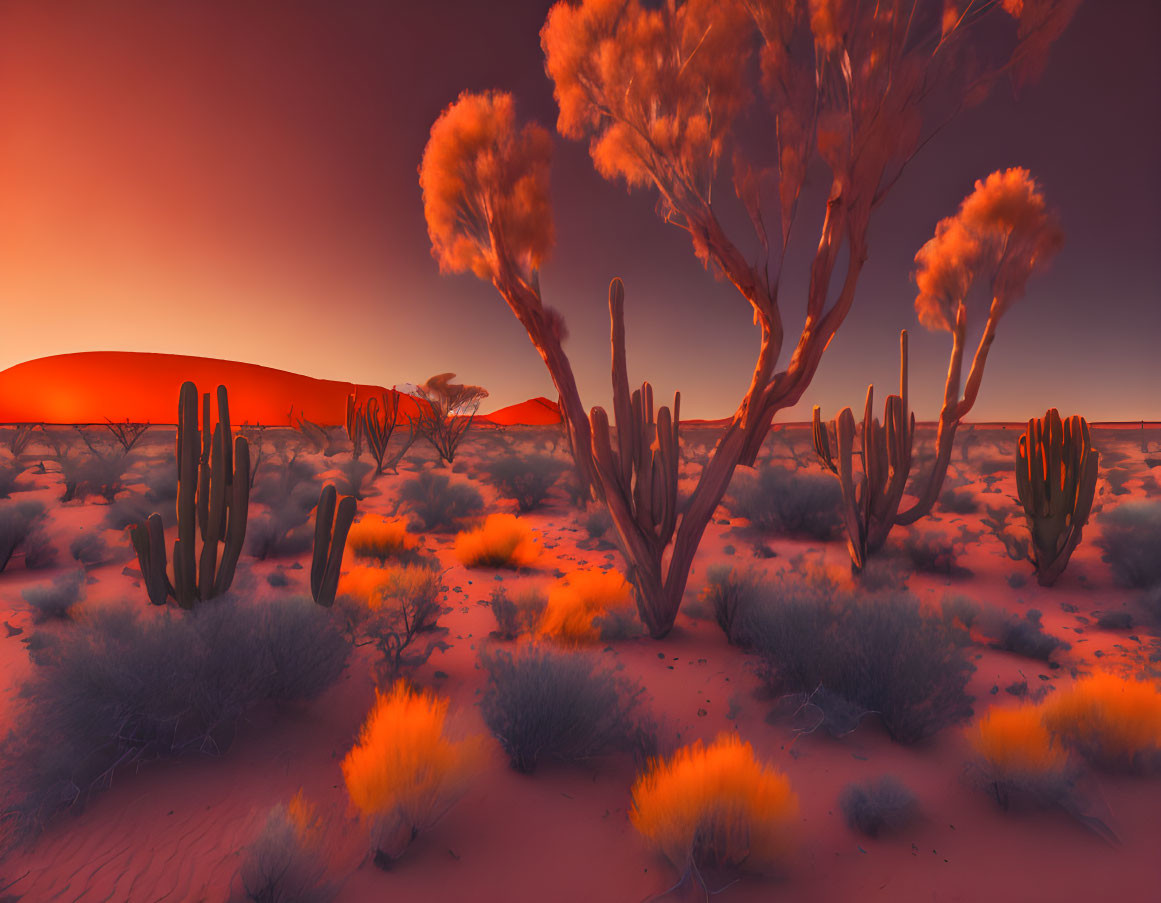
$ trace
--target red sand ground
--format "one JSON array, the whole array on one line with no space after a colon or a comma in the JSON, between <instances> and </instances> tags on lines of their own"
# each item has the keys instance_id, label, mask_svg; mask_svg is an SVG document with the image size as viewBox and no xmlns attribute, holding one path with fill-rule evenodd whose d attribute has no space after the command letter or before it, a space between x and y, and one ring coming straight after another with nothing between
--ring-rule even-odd
<instances>
[{"instance_id":1,"label":"red sand ground","mask_svg":"<svg viewBox=\"0 0 1161 903\"><path fill-rule=\"evenodd\" d=\"M289 713L258 712L225 755L151 764L123 775L80 813L64 815L38 841L0 861L0 887L21 901L222 901L230 895L242 854L272 806L303 790L330 822L334 872L343 903L444 901L598 903L637 903L667 889L676 877L633 830L625 813L635 766L625 755L573 766L547 765L528 777L509 770L498 750L485 774L433 830L419 838L390 873L379 870L368 860L365 834L348 805L339 766L373 700L370 656L363 649L342 679L320 698ZM727 644L716 624L682 615L667 640L629 639L605 652L645 684L655 715L684 742L734 729L789 777L802 805L799 855L781 880L745 878L713 898L723 901L838 901L1052 903L1156 900L1161 883L1161 779L1095 773L1084 787L1092 807L1123 841L1114 849L1061 813L1005 813L962 779L968 746L954 727L919 747L898 746L870 723L841 740L795 733L783 722L768 723L751 659ZM1073 642L1059 669L984 647L972 648L977 668L970 685L978 709L1016 701L1001 689L1024 676L1033 688L1068 683L1070 668L1091 669L1100 649L1104 665L1145 667L1156 632L1098 630L1094 611L1133 610L1132 593L1115 587L1090 529L1056 587L1009 586L1009 576L1031 570L1009 559L988 531L962 549L959 562L971 576L910 575L909 589L928 603L954 592L1016 614L1038 607L1048 632ZM558 499L526 519L539 531L547 557L535 575L464 568L451 556L451 537L427 536L425 542L446 568L451 649L434 655L414 678L448 696L464 728L487 733L475 704L484 680L475 658L495 622L484 603L499 579L511 587L549 579L554 568L620 564L616 552L583 550L576 512ZM871 841L848 830L836 802L847 782L888 774L898 775L920 798L922 818L900 835ZM977 435L965 467L958 453L949 478L982 503L977 514L937 513L912 529L952 533L977 527L986 505L1003 506L1018 520L1010 468L989 481L978 475L994 457L1010 458L1018 430ZM777 557L757 560L744 525L721 508L700 549L687 601L697 594L708 566L721 561L778 569L798 552L813 552L840 570L848 564L842 541L816 544L764 537ZM51 531L66 563L68 537L98 526L100 504L54 504L60 486L52 475L29 476L39 488L17 496L53 503ZM121 569L134 563L123 537L108 533L119 557L93 571L85 606L129 599L147 608L144 589ZM22 588L51 579L55 571L26 571L18 556L0 578L0 616L27 633L33 629L19 602ZM30 667L19 636L0 641L0 719L11 724L19 683ZM1132 435L1100 443L1126 454L1128 495L1113 497L1102 479L1100 506L1157 491ZM805 432L789 431L767 445L780 461L791 449L812 469ZM379 478L381 493L360 504L361 512L388 511L404 472ZM474 433L460 459L471 469L487 455L480 433ZM273 564L245 558L260 588ZM146 450L155 460L172 451L169 438L158 437ZM479 483L492 512L515 507ZM410 457L410 468L433 466L424 449ZM305 593L306 569L292 572L295 592ZM696 477L696 465L682 465L688 483Z\"/></svg>"}]
</instances>

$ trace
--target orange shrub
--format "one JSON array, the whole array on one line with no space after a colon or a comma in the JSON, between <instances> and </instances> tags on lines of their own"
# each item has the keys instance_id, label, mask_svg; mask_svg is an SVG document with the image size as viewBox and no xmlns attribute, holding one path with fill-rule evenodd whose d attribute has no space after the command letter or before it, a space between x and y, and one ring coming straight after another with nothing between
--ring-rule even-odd
<instances>
[{"instance_id":1,"label":"orange shrub","mask_svg":"<svg viewBox=\"0 0 1161 903\"><path fill-rule=\"evenodd\" d=\"M435 597L442 586L439 573L421 565L403 565L387 567L358 566L341 575L336 595L349 597L372 611L377 611L390 601Z\"/></svg>"},{"instance_id":2,"label":"orange shrub","mask_svg":"<svg viewBox=\"0 0 1161 903\"><path fill-rule=\"evenodd\" d=\"M474 530L458 533L455 542L455 554L460 562L469 567L521 568L530 566L538 559L540 551L535 543L532 530L514 515L506 514L494 514L488 516L482 526Z\"/></svg>"},{"instance_id":3,"label":"orange shrub","mask_svg":"<svg viewBox=\"0 0 1161 903\"><path fill-rule=\"evenodd\" d=\"M1041 709L1035 706L1026 705L1016 708L993 707L972 726L966 729L970 742L983 761L985 770L990 778L1001 780L1062 774L1067 768L1068 754L1046 727Z\"/></svg>"},{"instance_id":4,"label":"orange shrub","mask_svg":"<svg viewBox=\"0 0 1161 903\"><path fill-rule=\"evenodd\" d=\"M418 833L431 827L463 793L482 760L483 746L480 737L455 742L444 735L448 701L429 693L411 691L403 681L397 681L386 695L376 692L376 702L355 744L341 764L350 800L371 823L376 862L382 864L399 857Z\"/></svg>"},{"instance_id":5,"label":"orange shrub","mask_svg":"<svg viewBox=\"0 0 1161 903\"><path fill-rule=\"evenodd\" d=\"M420 544L418 539L407 533L407 519L400 517L367 516L351 526L347 540L347 547L359 558L377 559L382 562L390 558L407 558L415 553Z\"/></svg>"},{"instance_id":6,"label":"orange shrub","mask_svg":"<svg viewBox=\"0 0 1161 903\"><path fill-rule=\"evenodd\" d=\"M612 570L579 570L570 572L555 582L549 590L547 603L540 625L540 634L562 640L578 643L599 642L602 638L631 623L635 613L631 587L620 573Z\"/></svg>"},{"instance_id":7,"label":"orange shrub","mask_svg":"<svg viewBox=\"0 0 1161 903\"><path fill-rule=\"evenodd\" d=\"M654 760L633 785L630 818L634 826L677 868L685 871L693 867L742 867L758 872L772 870L784 863L793 847L792 831L799 814L798 800L785 775L756 759L750 744L742 742L738 735L722 734L707 748L699 741L676 752L670 759Z\"/></svg>"},{"instance_id":8,"label":"orange shrub","mask_svg":"<svg viewBox=\"0 0 1161 903\"><path fill-rule=\"evenodd\" d=\"M1119 677L1109 672L1102 671L1078 680L1070 687L1053 694L1043 705L1045 723L1050 730L1087 757L1102 765L1117 767L1143 767L1145 759L1161 755L1161 691L1155 683Z\"/></svg>"}]
</instances>

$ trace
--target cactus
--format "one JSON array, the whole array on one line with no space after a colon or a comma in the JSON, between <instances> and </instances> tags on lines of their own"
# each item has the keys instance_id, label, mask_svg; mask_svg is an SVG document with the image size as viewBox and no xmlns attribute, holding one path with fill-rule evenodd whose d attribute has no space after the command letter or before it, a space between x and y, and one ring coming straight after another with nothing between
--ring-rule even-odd
<instances>
[{"instance_id":1,"label":"cactus","mask_svg":"<svg viewBox=\"0 0 1161 903\"><path fill-rule=\"evenodd\" d=\"M821 463L838 476L842 488L844 520L852 564L857 571L863 569L868 554L879 550L884 544L891 529L898 521L898 510L911 468L915 419L908 406L908 341L906 329L900 336L900 395L890 395L885 402L883 424L872 416L873 386L868 387L861 434L862 451L854 450L856 426L851 409L845 407L830 425L830 431L822 424L819 405L813 407L812 417L814 447ZM854 473L853 456L862 455L863 469L857 480ZM834 433L836 441L832 449L830 432Z\"/></svg>"},{"instance_id":2,"label":"cactus","mask_svg":"<svg viewBox=\"0 0 1161 903\"><path fill-rule=\"evenodd\" d=\"M160 514L152 513L145 524L135 524L129 529L151 603L163 606L170 597L186 610L229 589L243 547L248 513L250 482L249 444L244 437L237 437L232 446L227 393L224 386L217 387L218 423L210 430L210 394L203 395L201 430L198 426L196 385L187 381L180 389L176 449L178 471L177 526L178 536L173 549L173 577L168 577L164 534ZM201 552L197 553L195 533L201 540ZM218 544L224 546L219 557Z\"/></svg>"},{"instance_id":3,"label":"cactus","mask_svg":"<svg viewBox=\"0 0 1161 903\"><path fill-rule=\"evenodd\" d=\"M357 433L361 439L365 439L369 450L376 462L375 477L387 470L397 472L398 465L417 437L414 421L408 416L409 433L405 441L389 454L389 445L397 425L401 404L401 394L394 390L383 393L382 400L372 397L354 409L353 414Z\"/></svg>"},{"instance_id":4,"label":"cactus","mask_svg":"<svg viewBox=\"0 0 1161 903\"><path fill-rule=\"evenodd\" d=\"M336 504L337 493L333 484L327 484L321 491L316 513L314 543L310 580L312 596L315 602L328 608L334 603L346 539L356 512L356 502L353 496L345 496Z\"/></svg>"},{"instance_id":5,"label":"cactus","mask_svg":"<svg viewBox=\"0 0 1161 903\"><path fill-rule=\"evenodd\" d=\"M1083 418L1075 415L1062 422L1057 409L1049 409L1043 419L1032 418L1019 441L1017 452L1016 484L1032 540L1033 555L1029 558L1036 567L1038 583L1043 586L1051 586L1064 570L1073 551L1080 542L1082 531L1090 513L1097 481L1099 454L1091 445L1088 424Z\"/></svg>"}]
</instances>

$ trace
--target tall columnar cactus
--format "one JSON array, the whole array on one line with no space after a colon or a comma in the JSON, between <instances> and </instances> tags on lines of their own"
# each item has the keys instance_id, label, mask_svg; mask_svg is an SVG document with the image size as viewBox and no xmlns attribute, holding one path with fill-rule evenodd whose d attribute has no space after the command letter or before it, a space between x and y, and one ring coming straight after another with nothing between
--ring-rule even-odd
<instances>
[{"instance_id":1,"label":"tall columnar cactus","mask_svg":"<svg viewBox=\"0 0 1161 903\"><path fill-rule=\"evenodd\" d=\"M193 382L185 382L180 389L176 454L178 467L177 536L173 550L173 577L168 576L164 532L160 514L151 514L146 523L131 526L131 535L151 603L163 606L170 597L186 610L229 589L243 546L247 521L250 485L249 444L243 436L232 440L226 387L217 388L218 422L210 432L211 408L209 393L203 396L201 430L198 424L198 391ZM201 553L196 550L196 537L201 539Z\"/></svg>"},{"instance_id":2,"label":"tall columnar cactus","mask_svg":"<svg viewBox=\"0 0 1161 903\"><path fill-rule=\"evenodd\" d=\"M898 521L898 511L911 469L915 419L908 406L908 341L906 329L900 336L900 394L886 398L882 425L873 415L873 386L868 387L861 433L861 452L855 452L856 425L850 407L844 408L829 426L836 439L833 449L828 429L821 421L819 406L814 406L812 417L814 447L821 463L838 476L842 488L844 520L852 564L857 571L865 567L866 557L883 546L891 529ZM856 477L852 461L856 454L862 454L863 472Z\"/></svg>"},{"instance_id":3,"label":"tall columnar cactus","mask_svg":"<svg viewBox=\"0 0 1161 903\"><path fill-rule=\"evenodd\" d=\"M1088 424L1083 418L1075 415L1062 422L1057 409L1050 409L1042 419L1032 418L1019 441L1017 452L1016 485L1031 536L1033 553L1029 558L1036 567L1038 583L1043 586L1051 586L1064 570L1073 551L1080 542L1083 528L1091 511L1098 476L1099 453L1091 446Z\"/></svg>"},{"instance_id":4,"label":"tall columnar cactus","mask_svg":"<svg viewBox=\"0 0 1161 903\"><path fill-rule=\"evenodd\" d=\"M347 536L356 512L356 499L352 496L345 496L336 503L337 493L333 484L327 484L321 491L316 513L312 566L310 575L312 596L315 602L328 608L334 603Z\"/></svg>"}]
</instances>

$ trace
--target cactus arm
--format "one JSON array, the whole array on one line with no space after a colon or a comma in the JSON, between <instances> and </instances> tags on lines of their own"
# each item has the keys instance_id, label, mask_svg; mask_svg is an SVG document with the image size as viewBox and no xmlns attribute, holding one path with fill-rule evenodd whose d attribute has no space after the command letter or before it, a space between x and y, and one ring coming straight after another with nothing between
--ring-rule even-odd
<instances>
[{"instance_id":1,"label":"cactus arm","mask_svg":"<svg viewBox=\"0 0 1161 903\"><path fill-rule=\"evenodd\" d=\"M206 528L203 534L198 576L198 599L203 600L213 597L217 567L218 545L227 505L225 459L223 448L224 436L221 423L214 427L211 454Z\"/></svg>"},{"instance_id":2,"label":"cactus arm","mask_svg":"<svg viewBox=\"0 0 1161 903\"><path fill-rule=\"evenodd\" d=\"M179 434L177 519L178 537L174 547L174 578L175 598L182 608L192 608L194 597L195 556L195 535L197 520L197 498L199 479L199 437L197 414L198 399L196 386L190 381L182 385L179 400Z\"/></svg>"},{"instance_id":3,"label":"cactus arm","mask_svg":"<svg viewBox=\"0 0 1161 903\"><path fill-rule=\"evenodd\" d=\"M327 563L331 539L331 533L335 510L337 493L333 484L327 484L321 491L316 511L314 540L311 573L310 577L312 596L318 600Z\"/></svg>"},{"instance_id":4,"label":"cactus arm","mask_svg":"<svg viewBox=\"0 0 1161 903\"><path fill-rule=\"evenodd\" d=\"M225 592L231 585L243 547L248 519L248 507L250 488L250 464L249 443L245 437L240 436L235 439L233 456L234 472L229 489L229 500L227 506L227 525L225 533L224 546L213 590L215 596Z\"/></svg>"},{"instance_id":5,"label":"cactus arm","mask_svg":"<svg viewBox=\"0 0 1161 903\"><path fill-rule=\"evenodd\" d=\"M145 524L135 524L130 526L130 534L150 601L153 605L165 605L172 589L166 574L166 558L164 532L160 515L155 513L150 515Z\"/></svg>"},{"instance_id":6,"label":"cactus arm","mask_svg":"<svg viewBox=\"0 0 1161 903\"><path fill-rule=\"evenodd\" d=\"M337 493L333 484L327 484L321 491L316 513L314 544L310 579L312 595L317 604L329 607L334 603L347 536L356 511L355 497L345 496L336 504Z\"/></svg>"}]
</instances>

